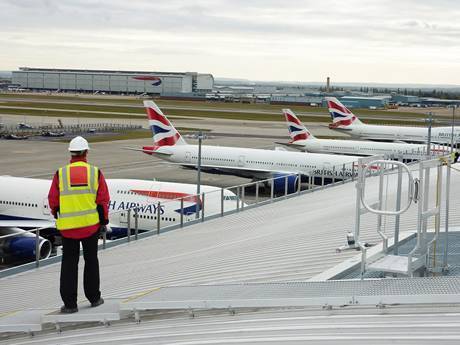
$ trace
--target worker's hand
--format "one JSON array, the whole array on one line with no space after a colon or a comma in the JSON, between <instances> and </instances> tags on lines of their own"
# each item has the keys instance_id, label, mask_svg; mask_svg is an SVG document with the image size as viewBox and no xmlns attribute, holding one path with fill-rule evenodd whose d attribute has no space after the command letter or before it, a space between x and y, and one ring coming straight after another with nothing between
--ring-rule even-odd
<instances>
[{"instance_id":1,"label":"worker's hand","mask_svg":"<svg viewBox=\"0 0 460 345\"><path fill-rule=\"evenodd\" d=\"M58 219L58 214L60 210L59 207L55 209L50 210L52 211L51 212L54 218L57 219Z\"/></svg>"},{"instance_id":2,"label":"worker's hand","mask_svg":"<svg viewBox=\"0 0 460 345\"><path fill-rule=\"evenodd\" d=\"M105 225L101 225L100 228L100 233L103 234L107 233L107 226Z\"/></svg>"}]
</instances>

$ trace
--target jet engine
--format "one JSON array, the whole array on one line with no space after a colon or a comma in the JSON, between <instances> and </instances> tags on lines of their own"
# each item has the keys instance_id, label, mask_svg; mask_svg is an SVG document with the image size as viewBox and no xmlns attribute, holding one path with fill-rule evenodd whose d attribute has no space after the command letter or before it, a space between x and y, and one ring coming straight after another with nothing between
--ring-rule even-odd
<instances>
[{"instance_id":1,"label":"jet engine","mask_svg":"<svg viewBox=\"0 0 460 345\"><path fill-rule=\"evenodd\" d=\"M273 182L274 192L277 194L284 194L286 190L286 183L287 185L287 193L290 194L296 192L298 187L299 177L298 175L286 174L281 173L277 173L273 175Z\"/></svg>"},{"instance_id":2,"label":"jet engine","mask_svg":"<svg viewBox=\"0 0 460 345\"><path fill-rule=\"evenodd\" d=\"M7 257L19 260L34 260L36 257L36 236L34 233L30 233L18 228L10 228L6 229L2 229L0 233L2 235L16 234L16 236L0 239L0 257ZM45 259L50 256L52 248L51 242L42 237L39 237L39 243L38 247L40 259Z\"/></svg>"}]
</instances>

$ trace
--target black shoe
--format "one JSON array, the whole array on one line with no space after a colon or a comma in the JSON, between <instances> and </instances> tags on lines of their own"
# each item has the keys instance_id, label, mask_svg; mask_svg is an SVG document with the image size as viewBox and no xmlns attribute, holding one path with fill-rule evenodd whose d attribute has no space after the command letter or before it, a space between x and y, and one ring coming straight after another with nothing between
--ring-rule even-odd
<instances>
[{"instance_id":1,"label":"black shoe","mask_svg":"<svg viewBox=\"0 0 460 345\"><path fill-rule=\"evenodd\" d=\"M96 301L91 303L91 307L96 307L103 304L104 303L104 299L101 297Z\"/></svg>"},{"instance_id":2,"label":"black shoe","mask_svg":"<svg viewBox=\"0 0 460 345\"><path fill-rule=\"evenodd\" d=\"M62 306L60 309L60 313L65 314L69 314L78 312L78 307L71 308L65 307L67 306Z\"/></svg>"}]
</instances>

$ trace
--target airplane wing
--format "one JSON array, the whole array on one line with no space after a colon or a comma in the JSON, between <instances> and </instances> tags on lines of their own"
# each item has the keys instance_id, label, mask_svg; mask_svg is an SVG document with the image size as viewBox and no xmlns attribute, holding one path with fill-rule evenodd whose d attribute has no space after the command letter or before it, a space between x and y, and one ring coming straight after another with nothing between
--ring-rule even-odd
<instances>
[{"instance_id":1,"label":"airplane wing","mask_svg":"<svg viewBox=\"0 0 460 345\"><path fill-rule=\"evenodd\" d=\"M173 154L170 152L164 152L166 151L160 152L151 148L140 148L126 147L122 147L122 149L134 151L138 151L151 155L156 154L154 155L159 155L170 156Z\"/></svg>"},{"instance_id":2,"label":"airplane wing","mask_svg":"<svg viewBox=\"0 0 460 345\"><path fill-rule=\"evenodd\" d=\"M276 142L274 143L279 144L296 150L304 152L306 152L308 151L304 149L304 146L302 146L290 143L282 142Z\"/></svg>"},{"instance_id":3,"label":"airplane wing","mask_svg":"<svg viewBox=\"0 0 460 345\"><path fill-rule=\"evenodd\" d=\"M38 228L51 227L55 227L55 222L50 220L30 220L24 219L26 220L0 220L0 228L9 228L13 227L22 228Z\"/></svg>"},{"instance_id":4,"label":"airplane wing","mask_svg":"<svg viewBox=\"0 0 460 345\"><path fill-rule=\"evenodd\" d=\"M365 140L377 142L397 143L419 143L417 144L426 143L422 140L424 139L419 140L415 140L411 139L410 140L396 139L392 139L375 136L361 136L360 138L361 140Z\"/></svg>"},{"instance_id":5,"label":"airplane wing","mask_svg":"<svg viewBox=\"0 0 460 345\"><path fill-rule=\"evenodd\" d=\"M235 166L222 166L216 165L202 164L201 167L202 170L208 172L213 172L223 174L230 174L242 177L251 177L256 176L261 179L270 178L274 173L289 174L298 174L300 171L292 170L279 170L263 169L251 168ZM196 164L192 163L174 163L168 162L168 164L171 164L183 166L183 167L196 169Z\"/></svg>"}]
</instances>

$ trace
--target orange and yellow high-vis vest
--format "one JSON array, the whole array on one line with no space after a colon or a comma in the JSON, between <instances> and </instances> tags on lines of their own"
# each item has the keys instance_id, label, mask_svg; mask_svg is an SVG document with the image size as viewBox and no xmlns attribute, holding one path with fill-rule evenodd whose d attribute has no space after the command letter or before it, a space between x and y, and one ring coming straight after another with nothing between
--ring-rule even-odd
<instances>
[{"instance_id":1,"label":"orange and yellow high-vis vest","mask_svg":"<svg viewBox=\"0 0 460 345\"><path fill-rule=\"evenodd\" d=\"M96 199L98 187L98 168L87 163L78 161L67 165L58 171L59 177L60 204L59 209L59 215L56 221L56 225L57 229L62 231L90 226L99 223L99 216L97 210Z\"/></svg>"}]
</instances>

